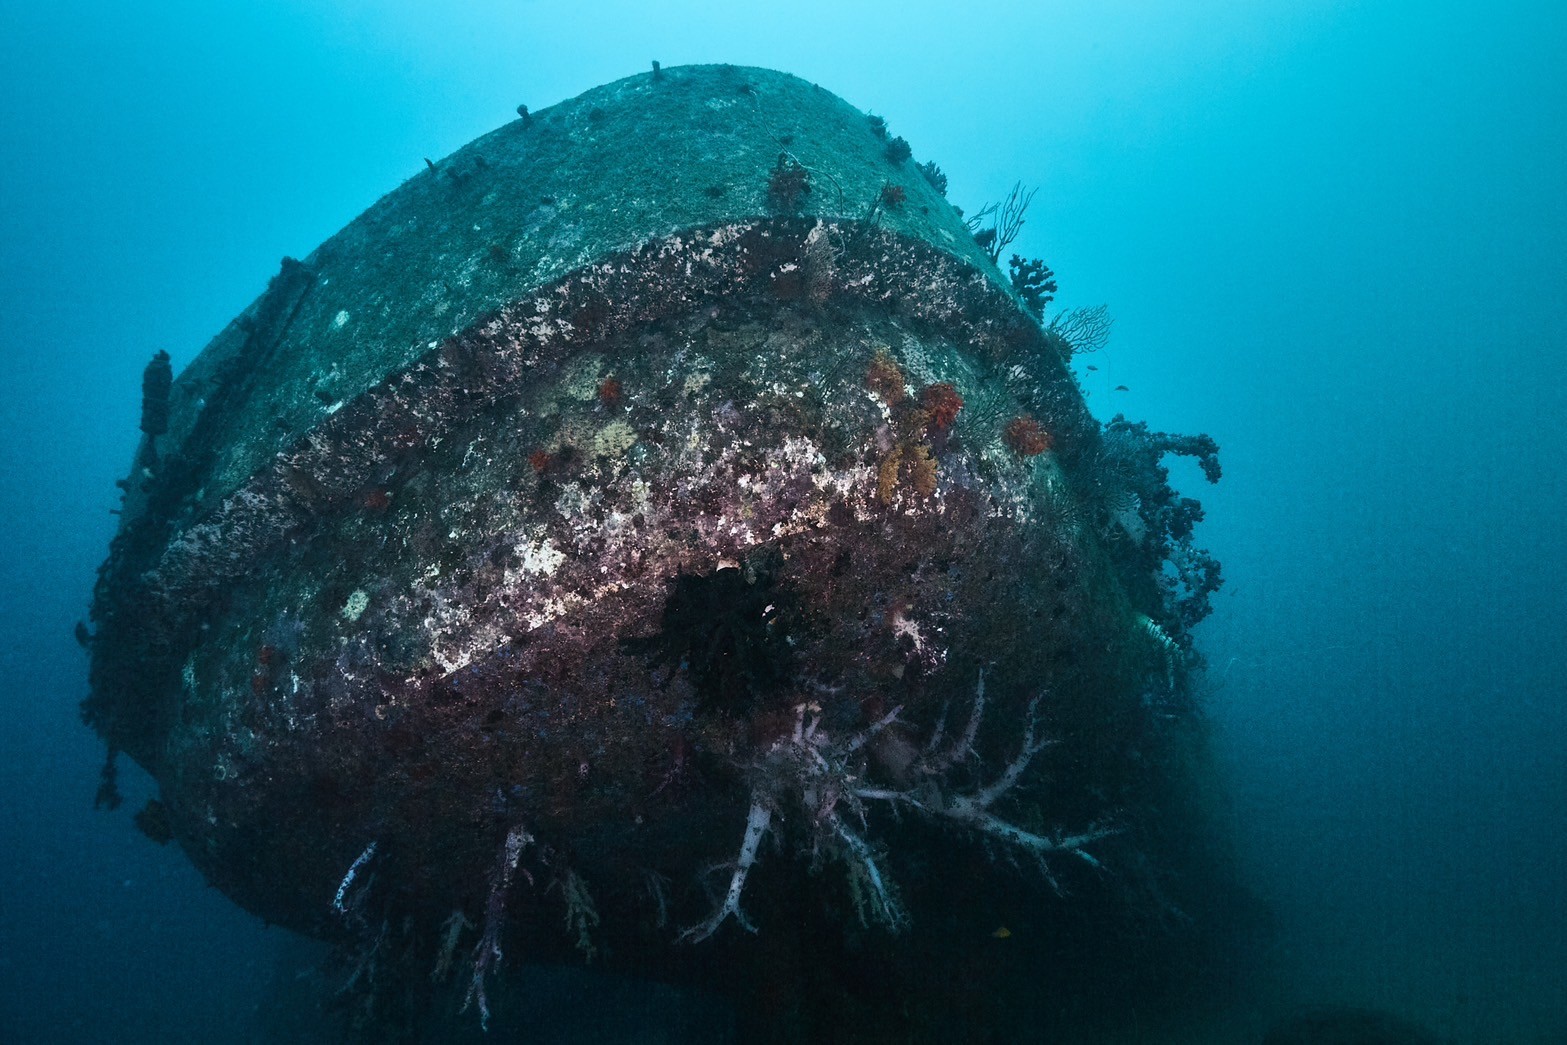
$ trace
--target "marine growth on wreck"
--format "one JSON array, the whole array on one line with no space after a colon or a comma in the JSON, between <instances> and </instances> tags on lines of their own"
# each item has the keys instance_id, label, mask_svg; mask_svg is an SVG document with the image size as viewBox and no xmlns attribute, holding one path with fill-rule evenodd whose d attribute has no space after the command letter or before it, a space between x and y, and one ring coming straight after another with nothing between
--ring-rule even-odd
<instances>
[{"instance_id":1,"label":"marine growth on wreck","mask_svg":"<svg viewBox=\"0 0 1567 1045\"><path fill-rule=\"evenodd\" d=\"M1042 262L998 270L997 230L964 223L939 170L872 118L818 87L777 72L724 66L656 69L519 118L415 175L303 260L286 260L266 291L169 384L155 361L121 525L94 592L89 722L110 746L101 799L112 802L117 753L147 768L161 795L138 819L151 836L177 841L210 881L255 915L337 944L363 1033L433 1041L442 1021L502 1022L523 1003L507 992L507 970L529 962L577 962L702 985L733 998L750 1040L832 1025L838 1039L897 1040L1015 996L1081 942L1176 913L1200 753L1191 633L1218 582L1218 565L1192 544L1201 507L1171 490L1162 460L1187 453L1218 479L1214 443L1091 418L1069 366L1072 327L1051 322Z\"/></svg>"}]
</instances>

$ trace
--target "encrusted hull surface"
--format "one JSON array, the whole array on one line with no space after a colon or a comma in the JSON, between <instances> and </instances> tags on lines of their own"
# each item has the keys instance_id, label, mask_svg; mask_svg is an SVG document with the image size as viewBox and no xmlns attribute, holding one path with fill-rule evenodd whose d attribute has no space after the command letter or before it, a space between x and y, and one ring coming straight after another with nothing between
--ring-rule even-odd
<instances>
[{"instance_id":1,"label":"encrusted hull surface","mask_svg":"<svg viewBox=\"0 0 1567 1045\"><path fill-rule=\"evenodd\" d=\"M990 866L998 894L1045 897L1157 845L1148 811L1182 760L1189 612L1157 572L1191 532L1170 533L1158 447L1117 452L1089 416L1066 366L1066 344L1029 315L918 172L884 152L877 128L826 93L775 73L698 68L610 86L483 140L393 195L305 263L287 263L271 290L176 383L169 433L143 443L122 530L99 581L90 722L160 781L155 822L231 897L268 920L380 952L392 932L404 968L449 972L483 1013L503 937L522 961L593 955L625 968L712 977L701 949L760 967L801 960L748 937L796 940L803 924L892 937L922 924L927 955L973 905L943 892ZM517 170L560 156L601 155L608 128L646 125L649 109L701 113L671 135L699 154L750 158L744 187L686 185L698 172L631 166L604 197L547 195ZM407 264L447 283L453 325L433 338L424 299L393 299L380 346L332 347L377 296L382 260L415 225L426 239ZM521 239L467 243L467 213L432 217L438 192L451 210L509 207ZM779 200L777 177L808 170L811 201ZM633 214L623 226L590 215L617 200ZM504 272L480 289L471 258Z\"/></svg>"}]
</instances>

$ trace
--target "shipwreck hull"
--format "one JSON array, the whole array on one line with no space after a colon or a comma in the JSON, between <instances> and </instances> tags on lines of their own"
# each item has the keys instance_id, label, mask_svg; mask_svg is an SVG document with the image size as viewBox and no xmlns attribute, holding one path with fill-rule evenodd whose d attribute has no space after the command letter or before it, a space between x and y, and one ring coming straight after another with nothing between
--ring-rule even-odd
<instances>
[{"instance_id":1,"label":"shipwreck hull","mask_svg":"<svg viewBox=\"0 0 1567 1045\"><path fill-rule=\"evenodd\" d=\"M1163 525L1158 449L1113 455L1068 371L1065 340L1040 326L937 191L866 117L819 89L779 74L725 67L656 71L519 119L410 181L303 262L288 262L265 294L173 383L166 431L147 435L128 483L124 522L97 586L89 723L159 780L157 823L227 895L262 917L326 939L378 941L395 925L404 970L442 968L481 1009L501 939L509 961L578 960L738 986L746 969L813 965L802 941L836 927L893 957L898 932L926 933L905 964L956 946L952 913L976 908L944 891L990 867L994 896L1027 909L1102 875L1106 861L1158 848L1148 811L1183 759L1191 609L1159 572L1186 536Z\"/></svg>"}]
</instances>

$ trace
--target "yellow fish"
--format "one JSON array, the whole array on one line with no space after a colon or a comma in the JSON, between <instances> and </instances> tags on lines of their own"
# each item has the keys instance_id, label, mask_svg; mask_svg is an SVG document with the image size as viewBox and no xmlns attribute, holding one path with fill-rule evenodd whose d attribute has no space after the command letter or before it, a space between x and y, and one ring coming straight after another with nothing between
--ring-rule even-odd
<instances>
[{"instance_id":1,"label":"yellow fish","mask_svg":"<svg viewBox=\"0 0 1567 1045\"><path fill-rule=\"evenodd\" d=\"M1004 926L1000 926L990 934L992 937L998 939L1004 939L1008 938L1012 935L1011 930Z\"/></svg>"}]
</instances>

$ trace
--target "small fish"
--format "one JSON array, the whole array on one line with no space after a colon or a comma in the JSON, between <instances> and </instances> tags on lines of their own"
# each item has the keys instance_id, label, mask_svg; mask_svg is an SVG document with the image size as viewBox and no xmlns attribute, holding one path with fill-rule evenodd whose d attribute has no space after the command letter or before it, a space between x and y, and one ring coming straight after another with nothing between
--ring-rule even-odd
<instances>
[{"instance_id":1,"label":"small fish","mask_svg":"<svg viewBox=\"0 0 1567 1045\"><path fill-rule=\"evenodd\" d=\"M1090 364L1086 365L1086 369L1090 371L1096 371L1099 369L1094 365Z\"/></svg>"},{"instance_id":2,"label":"small fish","mask_svg":"<svg viewBox=\"0 0 1567 1045\"><path fill-rule=\"evenodd\" d=\"M1119 385L1113 390L1121 392L1129 391L1128 387L1124 385Z\"/></svg>"},{"instance_id":3,"label":"small fish","mask_svg":"<svg viewBox=\"0 0 1567 1045\"><path fill-rule=\"evenodd\" d=\"M1012 935L1011 930L1004 926L996 928L990 935L994 938L999 939L1007 939Z\"/></svg>"}]
</instances>

